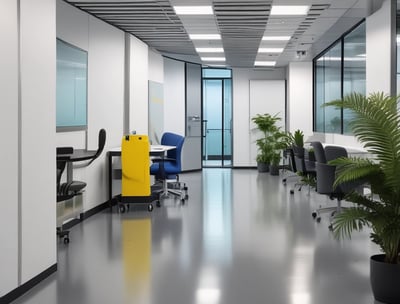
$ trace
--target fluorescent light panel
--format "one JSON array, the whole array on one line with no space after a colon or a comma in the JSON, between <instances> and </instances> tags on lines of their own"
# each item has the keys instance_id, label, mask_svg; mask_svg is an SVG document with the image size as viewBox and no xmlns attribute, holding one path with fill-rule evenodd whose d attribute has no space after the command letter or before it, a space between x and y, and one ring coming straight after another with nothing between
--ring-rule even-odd
<instances>
[{"instance_id":1,"label":"fluorescent light panel","mask_svg":"<svg viewBox=\"0 0 400 304\"><path fill-rule=\"evenodd\" d=\"M222 53L224 52L223 48L196 48L196 51L199 53Z\"/></svg>"},{"instance_id":2,"label":"fluorescent light panel","mask_svg":"<svg viewBox=\"0 0 400 304\"><path fill-rule=\"evenodd\" d=\"M271 9L270 15L285 15L283 16L292 15L307 15L309 8L309 6L303 5L273 5Z\"/></svg>"},{"instance_id":3,"label":"fluorescent light panel","mask_svg":"<svg viewBox=\"0 0 400 304\"><path fill-rule=\"evenodd\" d=\"M178 15L213 15L213 11L212 6L174 6L175 13Z\"/></svg>"},{"instance_id":4,"label":"fluorescent light panel","mask_svg":"<svg viewBox=\"0 0 400 304\"><path fill-rule=\"evenodd\" d=\"M193 40L220 40L221 38L220 34L189 34L189 38Z\"/></svg>"},{"instance_id":5,"label":"fluorescent light panel","mask_svg":"<svg viewBox=\"0 0 400 304\"><path fill-rule=\"evenodd\" d=\"M201 57L201 60L204 61L224 61L226 60L225 57Z\"/></svg>"},{"instance_id":6,"label":"fluorescent light panel","mask_svg":"<svg viewBox=\"0 0 400 304\"><path fill-rule=\"evenodd\" d=\"M254 65L257 66L274 66L276 65L276 61L255 61Z\"/></svg>"},{"instance_id":7,"label":"fluorescent light panel","mask_svg":"<svg viewBox=\"0 0 400 304\"><path fill-rule=\"evenodd\" d=\"M258 53L279 53L283 52L284 48L259 48L258 51Z\"/></svg>"},{"instance_id":8,"label":"fluorescent light panel","mask_svg":"<svg viewBox=\"0 0 400 304\"><path fill-rule=\"evenodd\" d=\"M290 40L291 36L265 36L261 39L264 41L286 41Z\"/></svg>"}]
</instances>

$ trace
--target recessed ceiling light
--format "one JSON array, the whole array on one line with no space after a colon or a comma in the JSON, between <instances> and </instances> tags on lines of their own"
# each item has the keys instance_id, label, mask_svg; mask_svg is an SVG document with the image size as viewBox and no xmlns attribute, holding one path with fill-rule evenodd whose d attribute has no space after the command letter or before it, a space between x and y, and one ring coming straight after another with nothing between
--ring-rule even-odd
<instances>
[{"instance_id":1,"label":"recessed ceiling light","mask_svg":"<svg viewBox=\"0 0 400 304\"><path fill-rule=\"evenodd\" d=\"M255 61L254 65L257 66L274 66L276 65L276 61Z\"/></svg>"},{"instance_id":2,"label":"recessed ceiling light","mask_svg":"<svg viewBox=\"0 0 400 304\"><path fill-rule=\"evenodd\" d=\"M270 15L307 15L309 8L309 6L303 5L273 5L271 9Z\"/></svg>"},{"instance_id":3,"label":"recessed ceiling light","mask_svg":"<svg viewBox=\"0 0 400 304\"><path fill-rule=\"evenodd\" d=\"M193 40L220 40L221 38L220 34L189 34L189 38Z\"/></svg>"},{"instance_id":4,"label":"recessed ceiling light","mask_svg":"<svg viewBox=\"0 0 400 304\"><path fill-rule=\"evenodd\" d=\"M261 39L264 41L286 41L290 40L291 36L265 36Z\"/></svg>"},{"instance_id":5,"label":"recessed ceiling light","mask_svg":"<svg viewBox=\"0 0 400 304\"><path fill-rule=\"evenodd\" d=\"M258 53L279 53L283 52L284 48L259 48L258 51Z\"/></svg>"},{"instance_id":6,"label":"recessed ceiling light","mask_svg":"<svg viewBox=\"0 0 400 304\"><path fill-rule=\"evenodd\" d=\"M175 13L178 15L213 15L213 13L212 6L174 6Z\"/></svg>"},{"instance_id":7,"label":"recessed ceiling light","mask_svg":"<svg viewBox=\"0 0 400 304\"><path fill-rule=\"evenodd\" d=\"M196 48L196 51L199 53L222 53L224 52L223 48Z\"/></svg>"},{"instance_id":8,"label":"recessed ceiling light","mask_svg":"<svg viewBox=\"0 0 400 304\"><path fill-rule=\"evenodd\" d=\"M204 61L224 61L226 60L225 57L201 57L201 60Z\"/></svg>"}]
</instances>

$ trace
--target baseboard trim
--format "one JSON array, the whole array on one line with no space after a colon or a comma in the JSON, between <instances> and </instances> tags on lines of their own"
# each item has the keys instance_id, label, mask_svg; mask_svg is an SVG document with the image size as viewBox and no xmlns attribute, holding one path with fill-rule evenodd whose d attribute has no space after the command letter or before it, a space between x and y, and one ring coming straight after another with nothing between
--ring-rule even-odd
<instances>
[{"instance_id":1,"label":"baseboard trim","mask_svg":"<svg viewBox=\"0 0 400 304\"><path fill-rule=\"evenodd\" d=\"M13 290L7 294L0 298L0 304L6 304L10 303L16 299L21 296L35 286L55 272L57 271L57 263L53 264L55 265L50 266L50 267L39 274L25 283Z\"/></svg>"},{"instance_id":2,"label":"baseboard trim","mask_svg":"<svg viewBox=\"0 0 400 304\"><path fill-rule=\"evenodd\" d=\"M110 203L111 202L107 201L93 208L86 211L87 212L82 213L80 217L81 221L86 219L110 207Z\"/></svg>"},{"instance_id":3,"label":"baseboard trim","mask_svg":"<svg viewBox=\"0 0 400 304\"><path fill-rule=\"evenodd\" d=\"M257 167L253 166L234 166L233 169L257 169Z\"/></svg>"}]
</instances>

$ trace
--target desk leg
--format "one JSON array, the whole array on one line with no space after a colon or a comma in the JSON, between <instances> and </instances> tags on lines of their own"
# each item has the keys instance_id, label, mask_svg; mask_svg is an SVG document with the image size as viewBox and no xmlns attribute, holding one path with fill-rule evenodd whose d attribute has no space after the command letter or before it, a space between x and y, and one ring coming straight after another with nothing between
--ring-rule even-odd
<instances>
[{"instance_id":1,"label":"desk leg","mask_svg":"<svg viewBox=\"0 0 400 304\"><path fill-rule=\"evenodd\" d=\"M73 178L73 163L69 161L66 163L67 171L67 183L68 183L72 182Z\"/></svg>"},{"instance_id":2,"label":"desk leg","mask_svg":"<svg viewBox=\"0 0 400 304\"><path fill-rule=\"evenodd\" d=\"M112 194L112 157L111 153L108 153L108 193L109 203L111 206Z\"/></svg>"}]
</instances>

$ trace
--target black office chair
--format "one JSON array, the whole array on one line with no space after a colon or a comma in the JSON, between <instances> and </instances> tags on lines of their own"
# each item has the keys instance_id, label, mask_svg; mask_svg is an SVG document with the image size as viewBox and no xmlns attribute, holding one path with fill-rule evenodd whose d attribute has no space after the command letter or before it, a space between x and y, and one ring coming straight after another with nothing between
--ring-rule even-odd
<instances>
[{"instance_id":1,"label":"black office chair","mask_svg":"<svg viewBox=\"0 0 400 304\"><path fill-rule=\"evenodd\" d=\"M89 157L86 163L79 164L79 165L75 167L80 167L78 168L89 166L95 160L99 157L104 149L105 144L106 140L106 133L105 129L101 129L99 130L98 139L98 146L97 150L93 152L93 155L89 156ZM87 184L86 183L82 181L78 181L74 180L66 183L61 184L60 189L60 194L64 195L73 194L79 193L81 191L85 188Z\"/></svg>"},{"instance_id":2,"label":"black office chair","mask_svg":"<svg viewBox=\"0 0 400 304\"><path fill-rule=\"evenodd\" d=\"M159 192L160 196L165 196L169 193L180 198L183 205L188 197L186 184L179 181L179 175L181 172L181 155L185 137L173 133L167 132L162 135L161 141L161 145L174 146L177 148L167 151L166 157L162 157L152 158L153 163L150 168L150 174L155 176L155 180L161 182L162 188Z\"/></svg>"},{"instance_id":3,"label":"black office chair","mask_svg":"<svg viewBox=\"0 0 400 304\"><path fill-rule=\"evenodd\" d=\"M319 223L321 219L320 215L321 213L330 212L332 217L336 214L341 212L342 209L341 202L346 194L353 190L356 185L355 183L347 183L334 187L335 176L336 170L336 166L330 165L329 161L342 157L348 157L347 152L345 148L337 146L327 146L321 151L319 144L315 144L318 150L318 157L316 156L316 174L317 184L316 189L317 193L328 195L332 199L336 198L337 202L336 206L320 208L317 209L312 212L312 215ZM328 229L333 229L331 222ZM324 159L326 163L323 163Z\"/></svg>"},{"instance_id":4,"label":"black office chair","mask_svg":"<svg viewBox=\"0 0 400 304\"><path fill-rule=\"evenodd\" d=\"M57 203L61 203L71 199L75 196L81 194L83 190L86 186L86 182L73 180L65 183L61 183L61 179L66 167L67 160L57 160L57 199ZM88 161L85 166L90 165L94 160L98 158L104 149L106 138L106 132L104 129L100 129L98 137L98 149L94 152L92 156L89 156ZM60 227L57 227L57 235L64 240L65 244L69 243L69 231L63 229L63 224L61 224ZM57 147L57 155L67 154L72 154L74 150L72 147Z\"/></svg>"},{"instance_id":5,"label":"black office chair","mask_svg":"<svg viewBox=\"0 0 400 304\"><path fill-rule=\"evenodd\" d=\"M306 159L306 152L304 147L293 146L294 157L296 169L296 171L301 177L300 182L296 182L293 189L290 190L290 193L293 194L296 187L298 187L298 191L300 191L304 185L308 185L308 193L310 192L310 188L313 183L312 181L315 179L316 172L315 169L315 164L313 160Z\"/></svg>"}]
</instances>

